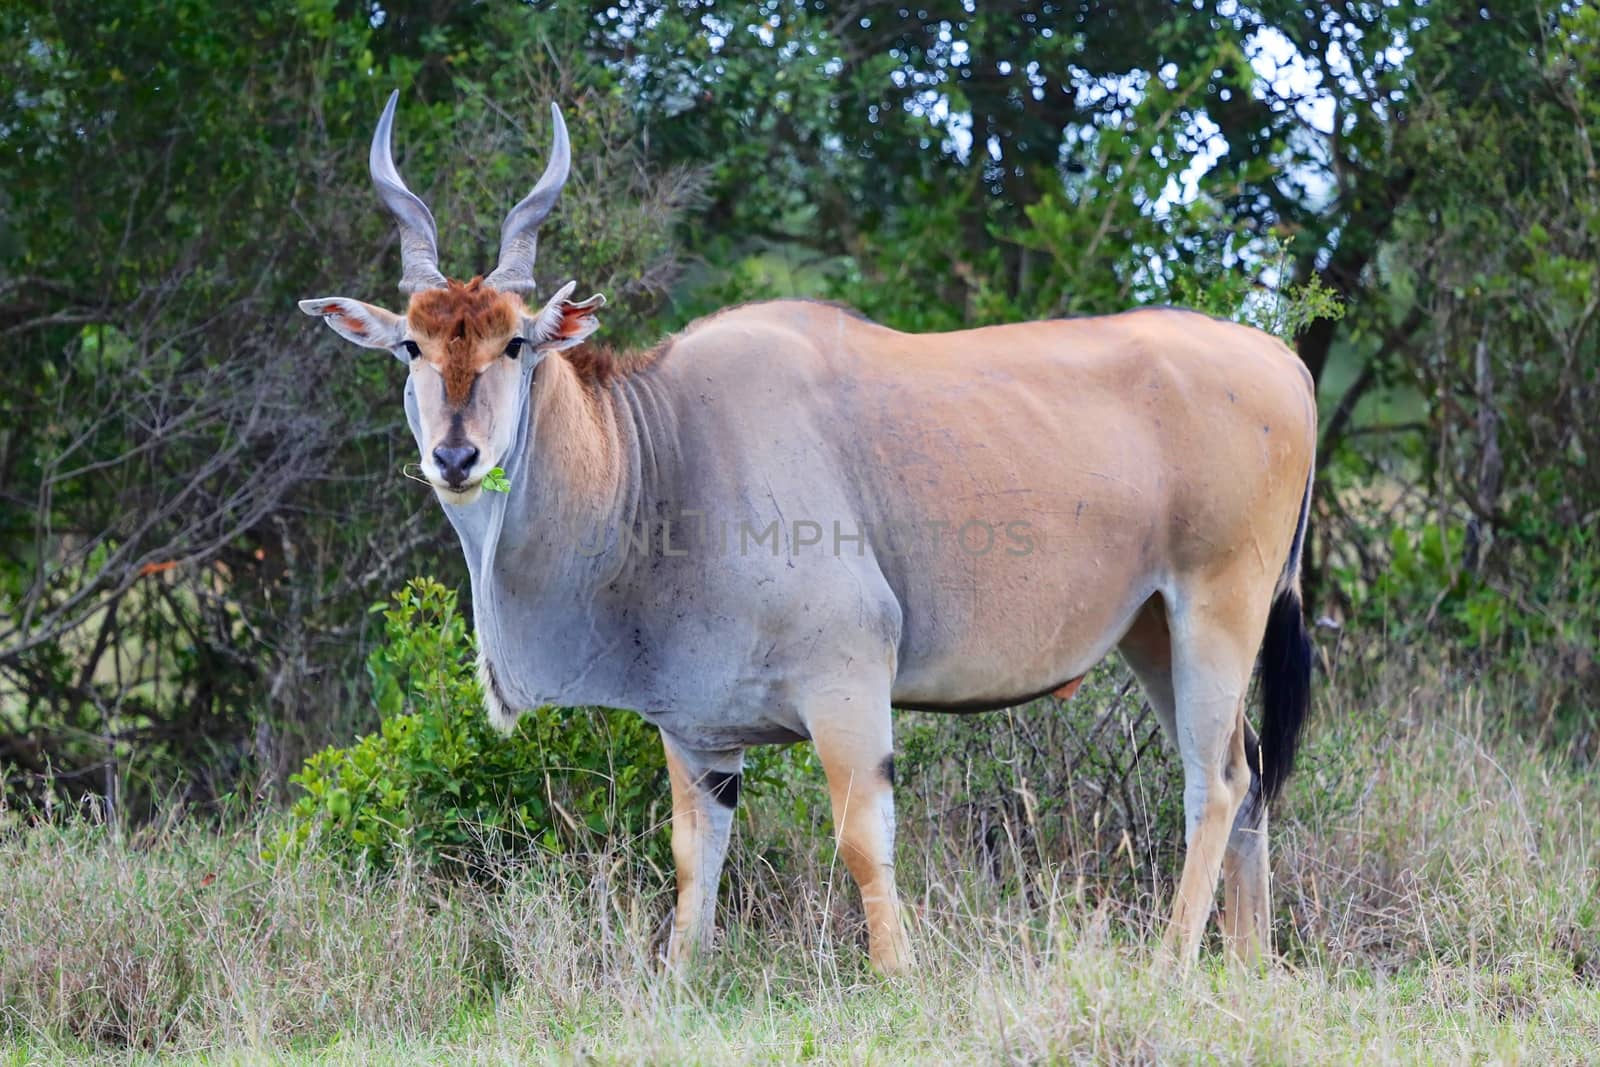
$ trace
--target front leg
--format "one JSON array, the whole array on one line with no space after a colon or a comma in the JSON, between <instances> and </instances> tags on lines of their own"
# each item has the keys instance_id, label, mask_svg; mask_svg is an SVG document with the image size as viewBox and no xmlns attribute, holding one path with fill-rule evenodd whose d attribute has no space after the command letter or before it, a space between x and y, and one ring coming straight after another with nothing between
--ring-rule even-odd
<instances>
[{"instance_id":1,"label":"front leg","mask_svg":"<svg viewBox=\"0 0 1600 1067\"><path fill-rule=\"evenodd\" d=\"M742 750L712 753L687 748L662 733L672 793L671 840L677 875L677 907L667 957L669 966L680 966L711 938L718 887L741 782Z\"/></svg>"},{"instance_id":2,"label":"front leg","mask_svg":"<svg viewBox=\"0 0 1600 1067\"><path fill-rule=\"evenodd\" d=\"M837 695L818 703L806 719L829 785L839 853L860 889L868 926L869 952L872 963L884 974L902 973L915 965L901 917L894 870L894 821L892 728L887 694L868 690L862 695Z\"/></svg>"}]
</instances>

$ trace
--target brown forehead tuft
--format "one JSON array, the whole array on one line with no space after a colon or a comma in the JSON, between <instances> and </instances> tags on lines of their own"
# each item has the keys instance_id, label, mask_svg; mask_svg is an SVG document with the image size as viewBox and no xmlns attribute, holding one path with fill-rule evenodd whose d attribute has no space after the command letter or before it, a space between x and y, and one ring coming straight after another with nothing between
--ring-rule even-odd
<instances>
[{"instance_id":1,"label":"brown forehead tuft","mask_svg":"<svg viewBox=\"0 0 1600 1067\"><path fill-rule=\"evenodd\" d=\"M443 344L443 372L448 400L455 405L465 403L479 367L477 362L480 342L489 339L509 338L515 330L518 318L518 298L484 284L480 276L467 281L449 280L445 288L424 290L413 295L408 310L408 320L413 333Z\"/></svg>"},{"instance_id":2,"label":"brown forehead tuft","mask_svg":"<svg viewBox=\"0 0 1600 1067\"><path fill-rule=\"evenodd\" d=\"M450 280L445 288L423 290L412 296L407 316L414 332L448 342L460 339L470 348L484 338L508 335L514 330L516 322L515 298L483 283L481 276L466 282Z\"/></svg>"}]
</instances>

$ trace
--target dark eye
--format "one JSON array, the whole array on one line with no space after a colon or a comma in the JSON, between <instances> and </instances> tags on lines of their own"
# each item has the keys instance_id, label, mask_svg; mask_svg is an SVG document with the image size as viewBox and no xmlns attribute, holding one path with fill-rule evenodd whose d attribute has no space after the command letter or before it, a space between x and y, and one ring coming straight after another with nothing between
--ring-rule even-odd
<instances>
[{"instance_id":1,"label":"dark eye","mask_svg":"<svg viewBox=\"0 0 1600 1067\"><path fill-rule=\"evenodd\" d=\"M407 340L402 342L402 347L407 351L409 358L415 360L421 355L419 346L413 340Z\"/></svg>"},{"instance_id":2,"label":"dark eye","mask_svg":"<svg viewBox=\"0 0 1600 1067\"><path fill-rule=\"evenodd\" d=\"M513 359L517 359L525 342L525 339L518 337L512 339L505 348L504 355L508 358Z\"/></svg>"}]
</instances>

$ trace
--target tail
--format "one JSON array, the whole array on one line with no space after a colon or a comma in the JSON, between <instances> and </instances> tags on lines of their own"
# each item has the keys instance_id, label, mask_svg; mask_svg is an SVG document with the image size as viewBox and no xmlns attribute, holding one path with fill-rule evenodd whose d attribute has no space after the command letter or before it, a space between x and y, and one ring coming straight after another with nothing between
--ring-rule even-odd
<instances>
[{"instance_id":1,"label":"tail","mask_svg":"<svg viewBox=\"0 0 1600 1067\"><path fill-rule=\"evenodd\" d=\"M1269 804L1281 790L1292 769L1301 731L1309 710L1312 648L1304 622L1299 579L1311 497L1311 481L1308 475L1299 523L1268 620L1260 656L1260 674L1263 711L1259 754L1262 804Z\"/></svg>"}]
</instances>

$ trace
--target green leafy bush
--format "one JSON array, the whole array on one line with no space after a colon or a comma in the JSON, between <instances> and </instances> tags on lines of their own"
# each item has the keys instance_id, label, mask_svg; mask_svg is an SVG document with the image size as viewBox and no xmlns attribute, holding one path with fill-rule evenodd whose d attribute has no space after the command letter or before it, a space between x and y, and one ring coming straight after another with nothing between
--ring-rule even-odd
<instances>
[{"instance_id":1,"label":"green leafy bush","mask_svg":"<svg viewBox=\"0 0 1600 1067\"><path fill-rule=\"evenodd\" d=\"M668 849L662 827L671 804L657 732L635 714L588 709L546 708L524 715L510 737L495 733L485 717L475 667L476 647L454 593L431 578L417 578L374 609L385 617L385 639L367 661L382 719L380 729L345 747L331 747L311 757L291 780L305 791L291 810L291 827L280 836L277 852L313 847L388 867L404 855L431 867L471 871L493 856L535 845L553 852L588 849L620 836L631 841L639 855L664 860Z\"/></svg>"},{"instance_id":2,"label":"green leafy bush","mask_svg":"<svg viewBox=\"0 0 1600 1067\"><path fill-rule=\"evenodd\" d=\"M1548 512L1528 508L1486 548L1478 567L1471 564L1466 525L1400 517L1372 527L1374 534L1388 533L1385 565L1375 578L1364 577L1358 563L1333 569L1342 596L1352 607L1348 625L1408 645L1431 645L1439 658L1502 679L1523 678L1526 704L1502 704L1502 712L1513 721L1591 758L1600 750L1600 727L1595 710L1596 693L1600 693L1600 540L1591 529L1560 529L1542 519Z\"/></svg>"}]
</instances>

